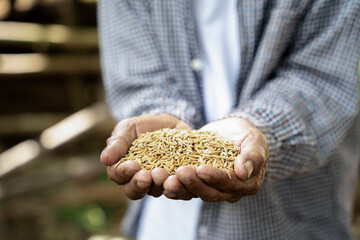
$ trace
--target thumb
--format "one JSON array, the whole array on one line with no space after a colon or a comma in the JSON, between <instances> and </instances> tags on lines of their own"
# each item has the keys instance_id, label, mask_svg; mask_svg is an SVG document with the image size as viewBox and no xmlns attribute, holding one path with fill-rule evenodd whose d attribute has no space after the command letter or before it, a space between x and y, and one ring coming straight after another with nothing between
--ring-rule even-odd
<instances>
[{"instance_id":1,"label":"thumb","mask_svg":"<svg viewBox=\"0 0 360 240\"><path fill-rule=\"evenodd\" d=\"M175 127L176 128L182 129L185 130L190 130L192 129L188 124L183 121L179 120Z\"/></svg>"},{"instance_id":2,"label":"thumb","mask_svg":"<svg viewBox=\"0 0 360 240\"><path fill-rule=\"evenodd\" d=\"M257 175L261 170L266 162L268 157L268 153L266 139L265 141L253 140L249 141L248 142L246 138L242 145L240 155L236 158L234 167L236 175L240 180L245 181Z\"/></svg>"}]
</instances>

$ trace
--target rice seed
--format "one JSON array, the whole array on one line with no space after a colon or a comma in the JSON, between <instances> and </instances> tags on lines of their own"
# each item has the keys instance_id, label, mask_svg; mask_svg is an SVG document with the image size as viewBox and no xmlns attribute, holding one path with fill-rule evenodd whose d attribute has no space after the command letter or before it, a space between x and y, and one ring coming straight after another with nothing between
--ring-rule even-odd
<instances>
[{"instance_id":1,"label":"rice seed","mask_svg":"<svg viewBox=\"0 0 360 240\"><path fill-rule=\"evenodd\" d=\"M203 164L225 169L230 179L231 177L229 170L234 170L234 163L235 159L240 153L240 148L235 146L232 142L225 140L211 132L207 131L172 129L165 128L153 132L149 132L139 135L137 139L133 142L127 153L114 167L116 167L127 160L135 160L141 165L142 169L151 170L157 167L163 168L171 175L175 174L176 170L181 166L191 166L195 168Z\"/></svg>"}]
</instances>

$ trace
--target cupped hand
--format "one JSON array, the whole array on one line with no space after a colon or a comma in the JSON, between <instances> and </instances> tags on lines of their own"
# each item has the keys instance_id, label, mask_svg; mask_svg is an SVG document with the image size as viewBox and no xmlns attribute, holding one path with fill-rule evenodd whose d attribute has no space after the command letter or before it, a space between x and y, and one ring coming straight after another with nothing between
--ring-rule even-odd
<instances>
[{"instance_id":1,"label":"cupped hand","mask_svg":"<svg viewBox=\"0 0 360 240\"><path fill-rule=\"evenodd\" d=\"M125 156L133 141L142 133L155 131L164 128L170 128L191 129L191 127L171 114L145 114L143 115L123 120L118 123L114 129L111 137L107 139L107 146L101 154L100 159L107 167L107 172L108 178L120 185L124 185L124 191L127 197L134 200L142 198L147 194L157 197L163 193L163 183L170 175L163 169L158 168L151 171L141 170L140 164L135 161L126 161L115 167L115 165L121 158Z\"/></svg>"},{"instance_id":2,"label":"cupped hand","mask_svg":"<svg viewBox=\"0 0 360 240\"><path fill-rule=\"evenodd\" d=\"M164 183L164 195L172 199L181 199L186 200L199 196L202 200L211 202L220 201L236 202L244 196L256 194L259 191L264 179L269 155L267 141L261 131L257 128L248 120L234 117L216 121L208 124L199 130L211 131L224 138L233 142L237 146L241 147L241 154L235 159L234 171L229 171L206 165L202 165L195 169L191 167L182 167L176 170L176 176L172 176L166 179Z\"/></svg>"}]
</instances>

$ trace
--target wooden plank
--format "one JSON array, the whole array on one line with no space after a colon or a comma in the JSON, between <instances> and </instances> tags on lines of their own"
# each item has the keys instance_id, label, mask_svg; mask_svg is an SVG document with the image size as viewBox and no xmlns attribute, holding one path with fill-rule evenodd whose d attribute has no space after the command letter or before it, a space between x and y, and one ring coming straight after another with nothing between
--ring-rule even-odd
<instances>
[{"instance_id":1,"label":"wooden plank","mask_svg":"<svg viewBox=\"0 0 360 240\"><path fill-rule=\"evenodd\" d=\"M59 73L74 74L95 74L100 72L100 68L99 57L97 54L65 54L57 55L35 54L0 54L0 74L37 74L48 73L55 74Z\"/></svg>"},{"instance_id":2,"label":"wooden plank","mask_svg":"<svg viewBox=\"0 0 360 240\"><path fill-rule=\"evenodd\" d=\"M46 43L52 45L59 45L63 48L80 50L83 49L98 49L98 39L96 27L79 27L77 28L54 24L44 25L32 23L16 22L10 22L4 21L0 23L0 47L10 43L20 43L18 44L27 43Z\"/></svg>"},{"instance_id":3,"label":"wooden plank","mask_svg":"<svg viewBox=\"0 0 360 240\"><path fill-rule=\"evenodd\" d=\"M38 114L30 113L23 113L19 114L5 115L0 115L0 135L6 135L31 134L38 133L55 124L63 119L69 115L65 113L36 113Z\"/></svg>"}]
</instances>

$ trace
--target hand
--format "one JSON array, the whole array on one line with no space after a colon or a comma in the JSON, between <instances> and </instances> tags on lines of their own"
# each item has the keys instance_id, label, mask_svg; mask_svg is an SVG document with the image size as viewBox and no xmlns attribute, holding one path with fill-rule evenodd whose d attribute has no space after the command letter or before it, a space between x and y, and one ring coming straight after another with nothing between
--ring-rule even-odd
<instances>
[{"instance_id":1,"label":"hand","mask_svg":"<svg viewBox=\"0 0 360 240\"><path fill-rule=\"evenodd\" d=\"M199 130L211 131L224 138L233 142L237 146L241 147L241 154L235 159L234 171L230 171L231 180L225 170L206 165L202 165L195 169L188 167L181 167L176 172L176 176L171 176L164 181L164 195L170 198L187 200L195 197L199 197L203 200L212 202L217 201L222 201L235 202L241 199L243 196L256 194L260 189L265 175L269 153L268 150L267 140L260 130L255 127L250 121L239 118L229 118L209 123Z\"/></svg>"},{"instance_id":2,"label":"hand","mask_svg":"<svg viewBox=\"0 0 360 240\"><path fill-rule=\"evenodd\" d=\"M120 185L124 185L124 191L127 197L133 200L143 198L147 193L156 197L161 195L163 191L163 183L170 175L163 169L155 169L150 172L146 170L141 170L140 164L135 161L126 161L115 168L114 166L121 158L125 156L133 141L137 138L139 134L158 130L162 128L171 128L192 129L186 123L169 114L146 114L139 116L123 120L118 123L112 133L111 137L107 139L107 146L103 151L100 158L103 163L107 166L107 172L108 178Z\"/></svg>"}]
</instances>

